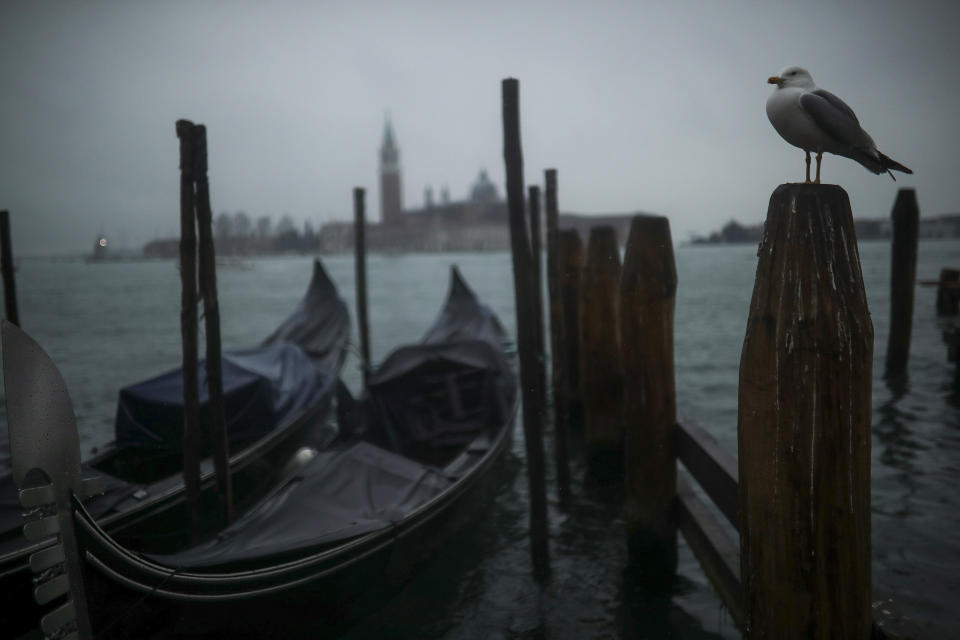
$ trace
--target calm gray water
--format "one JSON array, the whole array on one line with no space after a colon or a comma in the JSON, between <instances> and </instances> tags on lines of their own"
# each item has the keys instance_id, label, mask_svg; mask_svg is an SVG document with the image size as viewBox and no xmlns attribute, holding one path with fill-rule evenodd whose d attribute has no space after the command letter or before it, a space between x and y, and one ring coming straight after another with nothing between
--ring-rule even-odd
<instances>
[{"instance_id":1,"label":"calm gray water","mask_svg":"<svg viewBox=\"0 0 960 640\"><path fill-rule=\"evenodd\" d=\"M571 506L561 509L551 486L552 580L541 590L532 579L526 535L527 499L522 436L518 426L511 456L489 490L490 498L444 548L392 600L346 634L355 639L390 637L451 638L735 637L739 636L687 547L681 541L678 591L667 605L625 593L621 573L625 555L621 509L586 490L578 490ZM917 288L909 381L897 388L888 387L881 377L888 325L889 244L862 243L861 258L875 330L873 473L873 547L875 588L896 596L929 638L960 636L960 534L960 501L956 489L960 471L960 404L934 312L934 290ZM17 273L22 325L46 348L65 376L75 405L84 452L111 439L117 389L179 364L179 278L174 262L85 263L25 260ZM756 266L755 246L677 248L676 371L679 411L710 431L731 455L736 456L737 384L739 360ZM456 263L480 296L495 309L512 332L515 322L509 254L371 255L368 267L373 358L381 361L393 346L418 339L443 303L450 265ZM309 257L254 259L244 268L221 268L218 274L224 347L239 348L258 343L293 308L307 286L311 271ZM933 278L960 258L960 241L921 242L917 277ZM345 298L353 304L353 258L335 255L324 262ZM343 371L349 387L359 389L357 359L351 357ZM4 446L0 446L0 468L6 465ZM0 427L0 444L5 445L6 430Z\"/></svg>"}]
</instances>

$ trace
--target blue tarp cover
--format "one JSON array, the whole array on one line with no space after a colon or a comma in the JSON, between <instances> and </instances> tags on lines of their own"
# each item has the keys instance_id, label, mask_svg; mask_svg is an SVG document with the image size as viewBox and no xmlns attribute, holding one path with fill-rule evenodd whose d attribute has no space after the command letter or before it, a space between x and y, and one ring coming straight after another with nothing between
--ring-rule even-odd
<instances>
[{"instance_id":1,"label":"blue tarp cover","mask_svg":"<svg viewBox=\"0 0 960 640\"><path fill-rule=\"evenodd\" d=\"M224 399L230 443L249 441L266 434L301 410L317 405L332 383L333 378L319 370L299 347L286 342L224 354L222 363ZM117 446L145 445L179 451L182 434L183 406L183 381L181 369L177 369L120 390L115 425ZM198 364L201 433L209 434L211 426L205 360Z\"/></svg>"}]
</instances>

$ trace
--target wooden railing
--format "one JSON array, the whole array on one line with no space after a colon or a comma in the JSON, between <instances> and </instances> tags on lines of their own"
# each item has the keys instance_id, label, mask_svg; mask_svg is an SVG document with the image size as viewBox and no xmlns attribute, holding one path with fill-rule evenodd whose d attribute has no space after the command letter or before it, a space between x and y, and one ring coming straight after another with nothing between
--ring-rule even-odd
<instances>
[{"instance_id":1,"label":"wooden railing","mask_svg":"<svg viewBox=\"0 0 960 640\"><path fill-rule=\"evenodd\" d=\"M678 474L675 516L678 527L726 607L737 624L742 627L743 619L740 573L739 542L728 535L727 530L686 480L683 474ZM715 439L696 424L678 422L673 429L673 446L677 458L734 528L738 529L737 463L720 448Z\"/></svg>"}]
</instances>

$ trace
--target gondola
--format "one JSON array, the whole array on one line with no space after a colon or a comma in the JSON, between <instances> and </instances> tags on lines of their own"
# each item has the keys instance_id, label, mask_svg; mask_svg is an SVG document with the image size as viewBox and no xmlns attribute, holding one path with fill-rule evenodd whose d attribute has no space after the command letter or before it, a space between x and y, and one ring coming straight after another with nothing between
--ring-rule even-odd
<instances>
[{"instance_id":1,"label":"gondola","mask_svg":"<svg viewBox=\"0 0 960 640\"><path fill-rule=\"evenodd\" d=\"M295 452L302 447L324 446L336 435L335 425L326 418L331 412L349 337L349 317L346 305L318 259L307 292L292 313L258 347L223 354L224 393L231 455L229 465L234 487L235 507L237 514L259 501L296 462ZM95 481L102 489L85 501L84 512L98 522L98 526L124 545L144 551L168 552L189 546L179 444L182 415L182 374L178 369L120 390L114 441L80 467L83 477ZM28 557L51 547L51 540L27 542L21 533L24 511L18 500L14 474L0 479L0 592L8 595L0 611L0 628L12 634L36 624L36 611L29 596L31 579ZM224 525L218 518L212 460L208 457L201 462L202 502L209 519L199 524L201 535L210 536ZM205 383L205 363L198 366L201 389L201 427L210 422ZM22 370L9 367L4 357L7 389L26 382ZM13 401L8 393L8 420L12 420Z\"/></svg>"},{"instance_id":2,"label":"gondola","mask_svg":"<svg viewBox=\"0 0 960 640\"><path fill-rule=\"evenodd\" d=\"M57 566L57 576L37 587L38 597L57 607L42 622L44 633L75 629L84 635L134 637L159 629L228 637L319 637L348 612L358 593L402 576L437 539L454 513L475 508L468 499L509 447L518 401L515 361L508 351L505 331L492 311L479 301L454 268L447 301L433 326L419 343L396 349L369 377L363 396L353 404L343 399L339 435L327 448L311 452L310 459L264 499L211 541L175 554L148 554L120 544L91 516L77 497L87 491L75 465L45 486L20 493L26 505L44 504L51 528L37 520L35 536L58 529L62 553L33 562L38 569ZM76 434L69 419L45 421L43 443L30 434L38 425L31 412L40 402L69 417L70 401L51 362L44 363L43 386L58 397L12 405L9 420L13 461L20 483L31 468L47 471L64 459L75 459ZM23 332L4 324L4 365L42 358L40 351Z\"/></svg>"}]
</instances>

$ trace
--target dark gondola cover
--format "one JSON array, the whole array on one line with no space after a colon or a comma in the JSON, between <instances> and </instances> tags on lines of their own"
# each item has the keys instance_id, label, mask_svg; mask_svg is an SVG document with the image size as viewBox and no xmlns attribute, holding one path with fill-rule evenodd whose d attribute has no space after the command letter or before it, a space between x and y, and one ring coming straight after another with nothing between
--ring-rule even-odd
<instances>
[{"instance_id":1,"label":"dark gondola cover","mask_svg":"<svg viewBox=\"0 0 960 640\"><path fill-rule=\"evenodd\" d=\"M334 379L330 371L321 371L300 348L290 343L281 342L249 350L225 353L222 358L223 390L229 442L234 445L262 437L297 413L315 405L329 392ZM149 446L173 452L180 451L182 436L183 396L183 375L179 368L146 381L120 389L115 425L117 446ZM198 366L200 397L200 429L207 435L212 430L206 374L206 360L201 360Z\"/></svg>"}]
</instances>

